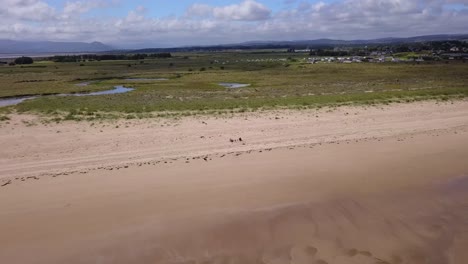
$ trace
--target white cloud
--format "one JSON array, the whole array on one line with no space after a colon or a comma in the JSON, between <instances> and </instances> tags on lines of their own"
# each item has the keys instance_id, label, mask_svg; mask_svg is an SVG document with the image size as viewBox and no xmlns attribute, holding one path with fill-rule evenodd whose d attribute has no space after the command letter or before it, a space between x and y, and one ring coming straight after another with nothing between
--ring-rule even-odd
<instances>
[{"instance_id":1,"label":"white cloud","mask_svg":"<svg viewBox=\"0 0 468 264\"><path fill-rule=\"evenodd\" d=\"M252 21L265 20L269 18L271 14L271 10L269 8L262 4L253 0L245 0L240 3L226 6L212 6L204 4L196 3L192 5L187 9L186 13L186 17L210 17L221 20L248 21Z\"/></svg>"},{"instance_id":2,"label":"white cloud","mask_svg":"<svg viewBox=\"0 0 468 264\"><path fill-rule=\"evenodd\" d=\"M134 10L130 11L124 21L128 23L133 23L144 22L145 20L145 15L147 11L147 9L143 6L139 6Z\"/></svg>"},{"instance_id":3,"label":"white cloud","mask_svg":"<svg viewBox=\"0 0 468 264\"><path fill-rule=\"evenodd\" d=\"M68 1L64 4L62 16L66 18L73 16L78 16L82 14L86 13L93 9L100 8L105 8L111 6L111 2L107 2L103 0L86 0L82 1Z\"/></svg>"},{"instance_id":4,"label":"white cloud","mask_svg":"<svg viewBox=\"0 0 468 264\"><path fill-rule=\"evenodd\" d=\"M186 14L187 17L202 17L211 16L214 8L212 6L204 4L202 4L196 3L192 5L187 9Z\"/></svg>"},{"instance_id":5,"label":"white cloud","mask_svg":"<svg viewBox=\"0 0 468 264\"><path fill-rule=\"evenodd\" d=\"M449 3L454 4L463 4L468 5L468 0L445 0Z\"/></svg>"},{"instance_id":6,"label":"white cloud","mask_svg":"<svg viewBox=\"0 0 468 264\"><path fill-rule=\"evenodd\" d=\"M140 6L128 12L126 16L101 18L89 15L81 16L97 8L109 8L116 0L84 0L67 2L62 9L55 9L42 0L0 0L0 13L2 20L0 27L0 38L78 41L101 41L118 46L130 46L140 42L150 46L171 46L226 43L253 40L282 40L323 38L362 39L396 36L408 36L445 33L468 33L466 27L468 23L468 10L458 7L468 4L467 0L338 0L331 2L290 1L285 0L285 5L281 11L272 12L269 7L257 1L251 0L240 1L236 4L224 6L213 6L201 3L191 5L183 15L168 17L152 17L144 6Z\"/></svg>"},{"instance_id":7,"label":"white cloud","mask_svg":"<svg viewBox=\"0 0 468 264\"><path fill-rule=\"evenodd\" d=\"M269 18L271 13L270 9L264 5L253 0L246 0L238 4L221 7L215 7L213 10L213 14L215 18L227 20L244 20L248 21L265 20Z\"/></svg>"},{"instance_id":8,"label":"white cloud","mask_svg":"<svg viewBox=\"0 0 468 264\"><path fill-rule=\"evenodd\" d=\"M2 14L2 20L12 19L28 21L40 21L47 20L55 16L55 10L46 3L42 1L38 0L1 0L0 5L0 14Z\"/></svg>"},{"instance_id":9,"label":"white cloud","mask_svg":"<svg viewBox=\"0 0 468 264\"><path fill-rule=\"evenodd\" d=\"M63 12L66 14L73 15L84 13L88 11L95 6L95 2L86 2L78 1L76 2L66 2L64 8Z\"/></svg>"}]
</instances>

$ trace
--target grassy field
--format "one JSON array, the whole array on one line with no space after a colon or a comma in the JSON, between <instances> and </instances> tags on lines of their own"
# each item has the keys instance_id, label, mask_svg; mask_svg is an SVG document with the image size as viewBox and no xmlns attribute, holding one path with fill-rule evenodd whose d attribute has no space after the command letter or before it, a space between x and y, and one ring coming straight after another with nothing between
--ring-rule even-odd
<instances>
[{"instance_id":1,"label":"grassy field","mask_svg":"<svg viewBox=\"0 0 468 264\"><path fill-rule=\"evenodd\" d=\"M405 64L390 63L378 64L365 63L359 64L309 64L305 62L306 54L292 54L277 52L235 52L230 53L198 53L176 54L170 59L156 59L140 61L109 61L72 63L37 62L30 66L0 66L0 98L23 95L70 93L106 90L118 85L135 88L135 91L124 94L78 97L66 97L48 96L26 101L18 105L2 108L0 111L34 112L48 114L66 113L69 119L91 119L123 113L129 118L140 117L158 112L177 112L181 113L202 112L247 111L263 108L290 107L300 108L349 103L366 103L415 100L437 98L445 100L454 97L464 97L468 95L468 64L461 63ZM238 89L227 89L220 86L220 82L250 83L249 87ZM164 81L158 80L130 81L126 78L168 78ZM87 86L78 86L74 84L86 81L95 81Z\"/></svg>"}]
</instances>

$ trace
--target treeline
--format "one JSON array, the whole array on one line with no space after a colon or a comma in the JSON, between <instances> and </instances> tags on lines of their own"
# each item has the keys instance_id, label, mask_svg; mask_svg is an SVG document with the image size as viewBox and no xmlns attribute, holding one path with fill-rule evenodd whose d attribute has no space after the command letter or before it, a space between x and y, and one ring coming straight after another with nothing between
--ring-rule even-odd
<instances>
[{"instance_id":1,"label":"treeline","mask_svg":"<svg viewBox=\"0 0 468 264\"><path fill-rule=\"evenodd\" d=\"M448 53L467 52L464 50L468 49L468 42L460 41L430 41L432 42L414 43L405 43L383 44L371 44L363 46L332 47L334 46L317 48L310 51L310 56L326 56L330 57L349 56L368 56L375 52L384 52L388 54L394 53L413 52L421 52L444 53ZM457 48L456 51L451 51L452 48ZM290 50L294 51L294 49L290 49Z\"/></svg>"},{"instance_id":2,"label":"treeline","mask_svg":"<svg viewBox=\"0 0 468 264\"><path fill-rule=\"evenodd\" d=\"M23 57L25 56L17 58L14 60L14 64L32 64L34 62L32 58L30 57Z\"/></svg>"},{"instance_id":3,"label":"treeline","mask_svg":"<svg viewBox=\"0 0 468 264\"><path fill-rule=\"evenodd\" d=\"M51 60L55 62L72 62L95 61L118 60L142 60L146 58L170 58L172 57L171 53L152 53L150 54L104 54L100 55L96 54L72 55L62 56L64 55L58 55L51 57Z\"/></svg>"},{"instance_id":4,"label":"treeline","mask_svg":"<svg viewBox=\"0 0 468 264\"><path fill-rule=\"evenodd\" d=\"M404 52L410 52L431 51L435 51L433 52L439 51L450 52L450 49L455 47L459 49L464 49L468 48L468 42L455 40L449 41L437 41L421 42L407 43L385 44L380 44L368 45L367 48L368 51L381 51Z\"/></svg>"},{"instance_id":5,"label":"treeline","mask_svg":"<svg viewBox=\"0 0 468 264\"><path fill-rule=\"evenodd\" d=\"M322 49L319 49L315 50L311 50L310 55L313 56L327 56L331 57L342 56L347 56L351 55L349 51L339 51Z\"/></svg>"}]
</instances>

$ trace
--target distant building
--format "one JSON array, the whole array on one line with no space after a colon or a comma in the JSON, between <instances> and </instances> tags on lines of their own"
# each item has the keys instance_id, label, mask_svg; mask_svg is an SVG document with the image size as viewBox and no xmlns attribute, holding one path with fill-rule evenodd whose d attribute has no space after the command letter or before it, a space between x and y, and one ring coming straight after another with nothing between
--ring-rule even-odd
<instances>
[{"instance_id":1,"label":"distant building","mask_svg":"<svg viewBox=\"0 0 468 264\"><path fill-rule=\"evenodd\" d=\"M459 60L468 59L468 53L445 53L440 56L444 59L455 60Z\"/></svg>"},{"instance_id":2,"label":"distant building","mask_svg":"<svg viewBox=\"0 0 468 264\"><path fill-rule=\"evenodd\" d=\"M314 64L320 61L322 59L318 58L308 58L308 62L312 64Z\"/></svg>"}]
</instances>

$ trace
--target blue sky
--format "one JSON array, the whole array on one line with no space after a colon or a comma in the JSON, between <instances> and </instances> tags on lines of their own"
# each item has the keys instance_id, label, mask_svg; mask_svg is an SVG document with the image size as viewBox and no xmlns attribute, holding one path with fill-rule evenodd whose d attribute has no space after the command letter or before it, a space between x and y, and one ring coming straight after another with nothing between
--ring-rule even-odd
<instances>
[{"instance_id":1,"label":"blue sky","mask_svg":"<svg viewBox=\"0 0 468 264\"><path fill-rule=\"evenodd\" d=\"M134 9L138 6L145 6L149 11L149 15L158 17L162 17L183 14L186 9L191 5L195 3L202 3L214 6L224 6L238 3L241 1L229 0L207 0L201 1L185 0L165 1L159 0L155 1L147 0L142 0L128 1L123 0L114 2L118 3L110 10L112 15L119 16L125 15L129 11ZM282 7L292 5L288 3L293 3L298 1L271 0L269 1L256 1L262 3L270 7L274 11L279 11ZM68 0L48 0L47 3L57 8L62 8ZM108 13L105 9L101 9L95 13L100 15L100 12ZM323 1L327 3L332 1Z\"/></svg>"},{"instance_id":2,"label":"blue sky","mask_svg":"<svg viewBox=\"0 0 468 264\"><path fill-rule=\"evenodd\" d=\"M169 1L135 0L131 1L123 0L0 0L0 12L3 22L0 26L0 39L31 40L82 41L99 41L123 48L134 47L160 47L232 43L256 40L285 40L327 38L346 39L364 39L449 33L468 33L468 0L218 0L179 0Z\"/></svg>"}]
</instances>

